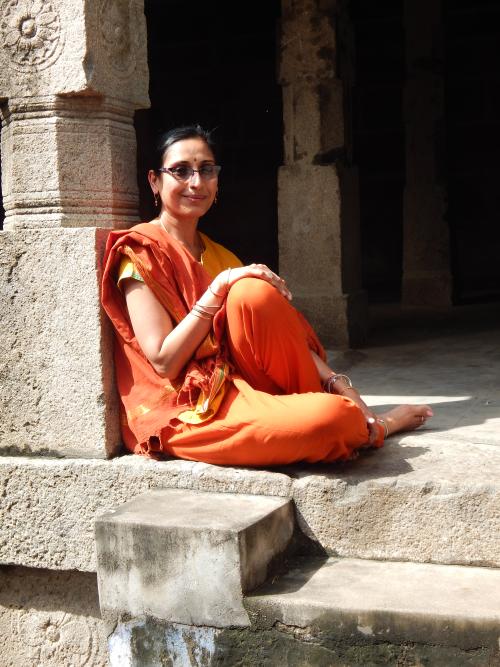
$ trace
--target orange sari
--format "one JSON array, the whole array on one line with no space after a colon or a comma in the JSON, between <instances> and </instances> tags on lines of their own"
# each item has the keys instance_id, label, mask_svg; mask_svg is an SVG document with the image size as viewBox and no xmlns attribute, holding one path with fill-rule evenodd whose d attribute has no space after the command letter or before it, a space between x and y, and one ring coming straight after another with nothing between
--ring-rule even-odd
<instances>
[{"instance_id":1,"label":"orange sari","mask_svg":"<svg viewBox=\"0 0 500 667\"><path fill-rule=\"evenodd\" d=\"M145 357L134 335L123 296L117 284L117 271L123 257L127 255L175 324L183 319L206 290L212 278L182 245L155 225L143 223L127 231L112 231L106 247L102 292L102 302L116 332L115 359L117 384L121 402L121 422L124 444L130 451L156 458L165 454L217 464L261 466L306 461L328 461L351 458L355 449L366 443L368 436L366 421L359 407L348 398L323 393L319 376L310 353L311 349L324 359L325 353L314 331L302 315L265 281L249 278L238 281L231 289L227 300L214 318L212 331L198 348L180 376L173 381L160 377ZM383 442L382 427L378 445Z\"/></svg>"}]
</instances>

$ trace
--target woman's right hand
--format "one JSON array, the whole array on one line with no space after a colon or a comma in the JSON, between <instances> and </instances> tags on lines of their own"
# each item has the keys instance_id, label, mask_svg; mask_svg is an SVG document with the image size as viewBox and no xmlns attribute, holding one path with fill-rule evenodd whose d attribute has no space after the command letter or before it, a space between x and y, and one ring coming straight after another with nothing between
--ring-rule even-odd
<instances>
[{"instance_id":1,"label":"woman's right hand","mask_svg":"<svg viewBox=\"0 0 500 667\"><path fill-rule=\"evenodd\" d=\"M275 287L287 300L292 301L292 295L286 284L286 282L264 264L254 264L245 266L227 269L216 276L212 284L212 290L218 294L227 293L232 285L243 278L252 277L264 280Z\"/></svg>"}]
</instances>

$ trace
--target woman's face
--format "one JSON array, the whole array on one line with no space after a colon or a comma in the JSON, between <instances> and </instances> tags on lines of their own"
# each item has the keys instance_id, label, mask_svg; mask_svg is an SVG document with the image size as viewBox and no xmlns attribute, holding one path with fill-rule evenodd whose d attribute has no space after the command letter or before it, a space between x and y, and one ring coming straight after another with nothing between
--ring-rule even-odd
<instances>
[{"instance_id":1,"label":"woman's face","mask_svg":"<svg viewBox=\"0 0 500 667\"><path fill-rule=\"evenodd\" d=\"M178 176L169 173L149 171L149 180L154 193L158 193L162 203L162 209L177 219L188 218L199 218L207 212L213 203L218 188L218 179L216 175L211 178L204 178L196 171L187 179L182 179ZM197 170L206 165L215 165L214 155L208 145L201 138L192 138L178 141L171 146L164 156L162 168L190 167Z\"/></svg>"}]
</instances>

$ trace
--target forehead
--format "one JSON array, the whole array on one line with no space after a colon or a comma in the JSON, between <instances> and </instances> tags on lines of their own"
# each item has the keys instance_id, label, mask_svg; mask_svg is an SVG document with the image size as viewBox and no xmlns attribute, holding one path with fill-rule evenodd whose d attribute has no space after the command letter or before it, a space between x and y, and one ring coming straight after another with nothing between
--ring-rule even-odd
<instances>
[{"instance_id":1,"label":"forehead","mask_svg":"<svg viewBox=\"0 0 500 667\"><path fill-rule=\"evenodd\" d=\"M164 163L169 163L181 161L194 162L192 163L215 159L214 156L206 142L199 138L191 138L175 142L167 151L164 157Z\"/></svg>"}]
</instances>

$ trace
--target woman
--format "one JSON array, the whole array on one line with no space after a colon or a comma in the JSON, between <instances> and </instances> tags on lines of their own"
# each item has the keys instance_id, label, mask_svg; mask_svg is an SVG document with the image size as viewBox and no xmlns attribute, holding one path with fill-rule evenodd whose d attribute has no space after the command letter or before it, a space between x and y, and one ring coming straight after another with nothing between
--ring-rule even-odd
<instances>
[{"instance_id":1,"label":"woman","mask_svg":"<svg viewBox=\"0 0 500 667\"><path fill-rule=\"evenodd\" d=\"M103 304L116 330L116 373L121 402L121 422L125 446L131 451L156 458L166 455L216 464L266 466L305 461L311 462L353 459L362 446L382 446L385 437L398 431L418 428L433 414L428 406L400 406L379 417L368 408L346 375L337 375L327 366L323 349L309 323L290 305L291 295L285 281L263 264L242 265L236 256L198 231L198 221L216 201L219 171L211 138L199 125L175 129L163 136L158 148L158 162L147 176L160 214L152 222L139 224L128 231L113 231L108 239L103 280Z\"/></svg>"}]
</instances>

